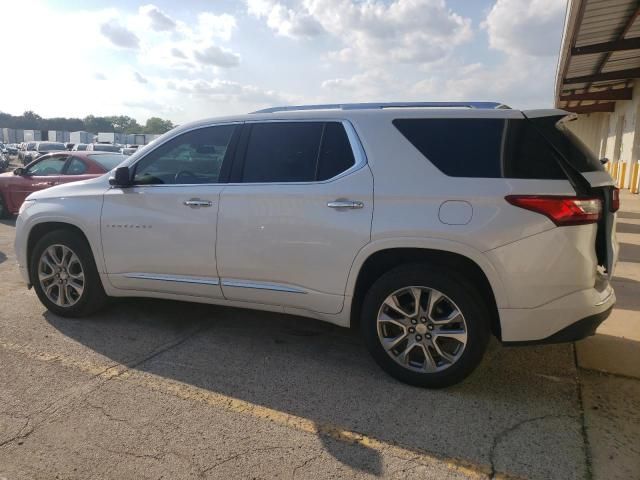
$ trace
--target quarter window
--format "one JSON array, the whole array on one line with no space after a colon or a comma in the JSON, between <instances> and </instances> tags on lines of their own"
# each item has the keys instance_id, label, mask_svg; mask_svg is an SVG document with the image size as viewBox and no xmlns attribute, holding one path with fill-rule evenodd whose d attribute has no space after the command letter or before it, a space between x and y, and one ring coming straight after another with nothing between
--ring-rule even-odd
<instances>
[{"instance_id":1,"label":"quarter window","mask_svg":"<svg viewBox=\"0 0 640 480\"><path fill-rule=\"evenodd\" d=\"M343 126L340 122L274 122L252 124L247 144L242 176L242 181L246 183L283 182L307 182L330 179L353 166L355 161L350 144Z\"/></svg>"},{"instance_id":2,"label":"quarter window","mask_svg":"<svg viewBox=\"0 0 640 480\"><path fill-rule=\"evenodd\" d=\"M199 184L218 183L223 162L236 125L222 125L203 128L184 133L153 150L137 163L133 183L142 185L149 184Z\"/></svg>"},{"instance_id":3,"label":"quarter window","mask_svg":"<svg viewBox=\"0 0 640 480\"><path fill-rule=\"evenodd\" d=\"M397 129L432 163L445 174L454 177L511 178L528 179L567 179L560 166L556 154L545 138L531 121L524 119L458 119L397 119L393 121Z\"/></svg>"}]
</instances>

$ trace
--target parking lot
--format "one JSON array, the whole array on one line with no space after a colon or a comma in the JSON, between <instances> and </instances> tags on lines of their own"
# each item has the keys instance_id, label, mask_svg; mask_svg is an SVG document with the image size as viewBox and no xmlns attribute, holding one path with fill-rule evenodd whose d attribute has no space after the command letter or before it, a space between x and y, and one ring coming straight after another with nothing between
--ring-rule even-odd
<instances>
[{"instance_id":1,"label":"parking lot","mask_svg":"<svg viewBox=\"0 0 640 480\"><path fill-rule=\"evenodd\" d=\"M463 384L439 392L409 387L389 378L374 364L355 332L306 319L253 311L166 301L133 299L115 302L105 313L77 321L50 315L20 280L13 251L14 220L0 221L0 472L0 479L48 478L396 478L640 478L640 381L577 369L573 344L506 349L494 342L479 369ZM622 246L626 272L640 270L640 233ZM640 214L628 214L621 220L631 234L640 228Z\"/></svg>"}]
</instances>

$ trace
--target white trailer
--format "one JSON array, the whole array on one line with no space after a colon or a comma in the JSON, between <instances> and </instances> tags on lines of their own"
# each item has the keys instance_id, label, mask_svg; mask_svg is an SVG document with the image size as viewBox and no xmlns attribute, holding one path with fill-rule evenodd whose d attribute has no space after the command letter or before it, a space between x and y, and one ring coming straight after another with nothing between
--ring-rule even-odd
<instances>
[{"instance_id":1,"label":"white trailer","mask_svg":"<svg viewBox=\"0 0 640 480\"><path fill-rule=\"evenodd\" d=\"M124 134L113 132L98 132L98 137L97 142L100 143L123 144L126 140Z\"/></svg>"},{"instance_id":2,"label":"white trailer","mask_svg":"<svg viewBox=\"0 0 640 480\"><path fill-rule=\"evenodd\" d=\"M69 139L69 143L80 144L88 144L93 142L93 134L89 132L83 131L76 131L74 132L70 132Z\"/></svg>"},{"instance_id":3,"label":"white trailer","mask_svg":"<svg viewBox=\"0 0 640 480\"><path fill-rule=\"evenodd\" d=\"M39 130L24 130L24 140L22 140L26 142L33 141L41 141L42 139L42 132Z\"/></svg>"}]
</instances>

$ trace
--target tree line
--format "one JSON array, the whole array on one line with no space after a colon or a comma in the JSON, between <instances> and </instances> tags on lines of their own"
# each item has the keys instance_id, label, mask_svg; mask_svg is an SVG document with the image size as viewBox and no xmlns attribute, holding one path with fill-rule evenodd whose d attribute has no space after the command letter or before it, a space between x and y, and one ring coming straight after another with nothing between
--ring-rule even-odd
<instances>
[{"instance_id":1,"label":"tree line","mask_svg":"<svg viewBox=\"0 0 640 480\"><path fill-rule=\"evenodd\" d=\"M99 116L89 115L82 119L58 117L54 118L43 118L32 111L25 111L22 115L16 116L0 112L0 127L5 128L36 130L83 131L95 133L102 132L162 134L175 127L172 121L156 117L149 117L144 125L140 125L136 119L124 115L110 116Z\"/></svg>"}]
</instances>

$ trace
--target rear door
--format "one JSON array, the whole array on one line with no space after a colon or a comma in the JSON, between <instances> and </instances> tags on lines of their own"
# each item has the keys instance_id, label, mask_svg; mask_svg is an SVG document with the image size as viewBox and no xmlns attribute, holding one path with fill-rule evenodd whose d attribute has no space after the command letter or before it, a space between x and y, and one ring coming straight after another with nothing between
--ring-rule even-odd
<instances>
[{"instance_id":1,"label":"rear door","mask_svg":"<svg viewBox=\"0 0 640 480\"><path fill-rule=\"evenodd\" d=\"M218 223L218 264L224 296L228 299L302 309L331 314L338 313L342 308L348 272L358 251L369 241L373 208L373 179L354 131L348 122L259 122L245 124L238 156L234 162L232 182L225 187L221 195Z\"/></svg>"},{"instance_id":2,"label":"rear door","mask_svg":"<svg viewBox=\"0 0 640 480\"><path fill-rule=\"evenodd\" d=\"M615 185L615 181L605 169L600 160L595 155L570 129L570 122L576 117L560 110L532 110L523 112L550 144L561 159L569 168L568 174L578 194L589 196L596 196L601 199L603 206L603 214L598 226L596 238L596 251L599 263L606 271L610 278L613 274L618 255L618 247L615 230L616 214L619 202L619 192Z\"/></svg>"}]
</instances>

